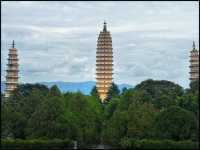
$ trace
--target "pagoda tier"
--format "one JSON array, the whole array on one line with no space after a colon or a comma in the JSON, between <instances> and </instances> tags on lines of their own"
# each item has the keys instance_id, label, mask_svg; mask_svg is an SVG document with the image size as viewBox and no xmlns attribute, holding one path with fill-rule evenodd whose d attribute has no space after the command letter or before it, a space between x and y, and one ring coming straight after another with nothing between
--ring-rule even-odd
<instances>
[{"instance_id":1,"label":"pagoda tier","mask_svg":"<svg viewBox=\"0 0 200 150\"><path fill-rule=\"evenodd\" d=\"M191 50L190 59L190 67L189 65L190 69L190 73L189 71L190 75L190 79L191 81L195 81L199 80L199 51L195 48L195 44L193 41L193 49Z\"/></svg>"},{"instance_id":2,"label":"pagoda tier","mask_svg":"<svg viewBox=\"0 0 200 150\"><path fill-rule=\"evenodd\" d=\"M109 57L105 57L107 58L97 58L96 60L96 64L112 64L113 60L113 58Z\"/></svg>"},{"instance_id":3,"label":"pagoda tier","mask_svg":"<svg viewBox=\"0 0 200 150\"><path fill-rule=\"evenodd\" d=\"M111 36L109 31L107 31L106 23L104 23L104 26L103 31L100 32L97 43L96 62L96 84L97 90L99 94L102 103L103 102L104 102L107 97L107 94L109 89L112 84L112 80L113 62L113 54L112 49L113 51L112 45L112 41Z\"/></svg>"},{"instance_id":4,"label":"pagoda tier","mask_svg":"<svg viewBox=\"0 0 200 150\"><path fill-rule=\"evenodd\" d=\"M108 71L112 71L114 69L107 67L103 68L99 66L99 67L96 68L96 72Z\"/></svg>"},{"instance_id":5,"label":"pagoda tier","mask_svg":"<svg viewBox=\"0 0 200 150\"><path fill-rule=\"evenodd\" d=\"M18 64L18 60L17 56L18 58L17 50L14 46L14 42L13 40L12 48L9 49L8 60L8 62L6 72L7 72L6 77L6 83L5 81L6 86L5 93L5 97L9 97L11 93L14 89L16 89L18 82L18 77L19 79L18 74L19 71L18 66L19 66Z\"/></svg>"},{"instance_id":6,"label":"pagoda tier","mask_svg":"<svg viewBox=\"0 0 200 150\"><path fill-rule=\"evenodd\" d=\"M97 58L102 56L104 58L109 57L113 57L112 54L113 53L106 53L108 54L103 53L105 54L100 53L96 53L97 55L96 56Z\"/></svg>"},{"instance_id":7,"label":"pagoda tier","mask_svg":"<svg viewBox=\"0 0 200 150\"><path fill-rule=\"evenodd\" d=\"M102 66L109 67L114 65L111 63L97 63L96 66L99 67L104 67Z\"/></svg>"},{"instance_id":8,"label":"pagoda tier","mask_svg":"<svg viewBox=\"0 0 200 150\"><path fill-rule=\"evenodd\" d=\"M95 53L98 55L101 54L105 55L109 55L114 54L110 51L100 51ZM106 47L101 47L104 48ZM102 52L103 52L103 53L102 54Z\"/></svg>"}]
</instances>

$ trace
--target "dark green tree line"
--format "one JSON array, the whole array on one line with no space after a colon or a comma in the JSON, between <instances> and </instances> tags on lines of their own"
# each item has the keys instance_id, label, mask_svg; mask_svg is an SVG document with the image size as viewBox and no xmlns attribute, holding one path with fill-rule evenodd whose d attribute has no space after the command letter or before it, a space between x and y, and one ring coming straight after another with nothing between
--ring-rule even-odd
<instances>
[{"instance_id":1,"label":"dark green tree line","mask_svg":"<svg viewBox=\"0 0 200 150\"><path fill-rule=\"evenodd\" d=\"M91 92L91 96L85 95L80 92L72 93L71 92L61 93L57 86L52 86L50 89L43 85L35 84L28 84L20 85L12 94L9 98L4 98L2 94L1 108L1 125L2 131L1 136L2 138L25 139L34 139L38 138L45 139L54 139L54 138L75 140L83 146L103 142L114 146L118 146L121 143L129 142L134 139L139 140L145 139L166 140L190 140L197 141L199 137L198 138L199 95L198 90L199 86L198 82L191 82L189 89L184 89L178 85L168 81L159 81L149 79L138 84L135 88L124 89L121 93L116 84L113 83L108 93L107 103L101 104L96 87L93 88Z\"/></svg>"}]
</instances>

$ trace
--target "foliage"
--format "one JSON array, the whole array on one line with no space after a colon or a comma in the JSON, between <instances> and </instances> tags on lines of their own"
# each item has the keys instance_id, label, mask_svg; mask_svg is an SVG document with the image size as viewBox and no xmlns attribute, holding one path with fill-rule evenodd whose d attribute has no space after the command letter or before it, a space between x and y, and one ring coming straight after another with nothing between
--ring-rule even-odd
<instances>
[{"instance_id":1,"label":"foliage","mask_svg":"<svg viewBox=\"0 0 200 150\"><path fill-rule=\"evenodd\" d=\"M56 87L52 87L49 92L49 94L46 99L44 99L41 103L41 105L39 105L28 121L27 128L27 134L29 138L34 138L38 137L45 136L49 138L65 138L65 134L67 133L67 128L65 124L67 124L66 121L67 121L64 117L64 103L61 96L59 91Z\"/></svg>"},{"instance_id":2,"label":"foliage","mask_svg":"<svg viewBox=\"0 0 200 150\"><path fill-rule=\"evenodd\" d=\"M197 115L199 110L199 81L194 81L190 83L190 88L185 90L185 92L183 96L177 98L178 105L183 108L185 109L193 112Z\"/></svg>"},{"instance_id":3,"label":"foliage","mask_svg":"<svg viewBox=\"0 0 200 150\"><path fill-rule=\"evenodd\" d=\"M108 94L106 95L108 95L106 99L106 101L109 101L111 98L118 97L120 93L120 91L117 85L113 82L111 86L108 91Z\"/></svg>"},{"instance_id":4,"label":"foliage","mask_svg":"<svg viewBox=\"0 0 200 150\"><path fill-rule=\"evenodd\" d=\"M99 136L100 133L101 119L102 110L100 102L92 96L85 96L81 93L66 93L64 97L65 103L66 103L65 112L65 118L68 118L69 122L73 123L73 127L74 133L73 138L79 142L79 143L83 144L98 143L100 137Z\"/></svg>"},{"instance_id":5,"label":"foliage","mask_svg":"<svg viewBox=\"0 0 200 150\"><path fill-rule=\"evenodd\" d=\"M181 97L179 97L177 98L178 106L180 106L180 107L193 112L197 115L199 108L199 97L196 95L192 95L194 94L188 92L186 93Z\"/></svg>"},{"instance_id":6,"label":"foliage","mask_svg":"<svg viewBox=\"0 0 200 150\"><path fill-rule=\"evenodd\" d=\"M199 93L199 80L195 81L193 81L190 83L190 87L189 92L194 93L192 94L198 95Z\"/></svg>"},{"instance_id":7,"label":"foliage","mask_svg":"<svg viewBox=\"0 0 200 150\"><path fill-rule=\"evenodd\" d=\"M153 138L155 130L154 127L155 110L152 105L147 103L143 103L143 104L136 101L129 105L129 106L127 110L123 110L123 111L117 108L114 109L117 110L111 113L110 112L109 120L105 121L106 124L103 133L103 138L106 143L113 145L119 142L121 138L126 137L143 139L141 138ZM106 107L108 112L110 107ZM114 103L114 107L118 106Z\"/></svg>"},{"instance_id":8,"label":"foliage","mask_svg":"<svg viewBox=\"0 0 200 150\"><path fill-rule=\"evenodd\" d=\"M90 94L90 95L95 97L95 98L99 99L99 95L97 89L97 88L98 87L94 86L91 91Z\"/></svg>"},{"instance_id":9,"label":"foliage","mask_svg":"<svg viewBox=\"0 0 200 150\"><path fill-rule=\"evenodd\" d=\"M188 150L193 149L198 149L198 142L194 142L189 140L187 141L181 141L163 140L154 140L144 139L140 140L132 138L130 138L124 137L120 142L120 147L124 149L136 149L141 150L158 149L160 150L165 149L177 149L175 150L182 149Z\"/></svg>"},{"instance_id":10,"label":"foliage","mask_svg":"<svg viewBox=\"0 0 200 150\"><path fill-rule=\"evenodd\" d=\"M156 114L156 112L152 105L148 103L142 103L144 104L139 103L135 102L137 103L133 103L129 106L128 111L127 131L127 135L125 136L132 138L136 138L140 139L147 138L152 138L155 136L154 121Z\"/></svg>"},{"instance_id":11,"label":"foliage","mask_svg":"<svg viewBox=\"0 0 200 150\"><path fill-rule=\"evenodd\" d=\"M1 149L5 150L8 149L20 149L29 150L46 149L63 149L72 147L73 144L71 140L67 139L62 140L58 139L48 140L37 139L27 140L15 139L17 140L6 140L2 139L1 142Z\"/></svg>"},{"instance_id":12,"label":"foliage","mask_svg":"<svg viewBox=\"0 0 200 150\"><path fill-rule=\"evenodd\" d=\"M196 117L193 112L188 111L176 106L172 106L161 112L160 112L155 121L155 126L157 127L158 135L159 137L168 139L183 140L188 139L197 140L197 121Z\"/></svg>"},{"instance_id":13,"label":"foliage","mask_svg":"<svg viewBox=\"0 0 200 150\"><path fill-rule=\"evenodd\" d=\"M115 147L122 146L122 148L136 148L140 149L165 147L181 149L185 146L187 148L195 148L195 143L190 141L197 141L199 137L198 126L199 107L198 82L192 82L189 89L184 89L178 85L168 81L159 81L149 79L138 84L135 88L125 89L120 94L118 87L113 83L110 89L107 103L101 104L96 87L91 90L91 96L86 96L80 92L72 93L71 92L61 93L57 86L53 86L49 90L46 86L38 84L25 84L19 85L9 98L4 98L2 94L2 102L1 113L2 129L1 138L6 139L23 139L28 142L36 139L47 140L56 138L61 140L68 139L78 141L78 146L83 147L94 144L105 143ZM177 142L177 140L191 140L187 141Z\"/></svg>"},{"instance_id":14,"label":"foliage","mask_svg":"<svg viewBox=\"0 0 200 150\"><path fill-rule=\"evenodd\" d=\"M34 112L41 103L46 95L48 94L49 90L45 86L37 84L36 85L26 84L24 85L20 85L13 93L10 98L5 99L5 102L3 102L2 107L2 130L2 134L5 136L10 136L14 138L20 138L25 139L26 136L25 129L28 122Z\"/></svg>"},{"instance_id":15,"label":"foliage","mask_svg":"<svg viewBox=\"0 0 200 150\"><path fill-rule=\"evenodd\" d=\"M144 81L139 84L135 87L135 90L143 90L148 98L147 100L153 104L156 108L160 109L165 108L172 105L176 105L176 98L182 96L184 92L182 87L178 85L173 83L173 82L163 80L159 81L154 80L150 79L145 81Z\"/></svg>"}]
</instances>

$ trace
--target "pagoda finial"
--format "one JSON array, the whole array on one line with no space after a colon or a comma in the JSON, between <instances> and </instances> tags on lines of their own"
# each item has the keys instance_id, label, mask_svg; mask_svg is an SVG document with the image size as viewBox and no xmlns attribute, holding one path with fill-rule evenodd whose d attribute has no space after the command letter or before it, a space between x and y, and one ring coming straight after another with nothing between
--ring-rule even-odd
<instances>
[{"instance_id":1,"label":"pagoda finial","mask_svg":"<svg viewBox=\"0 0 200 150\"><path fill-rule=\"evenodd\" d=\"M193 48L195 51L195 42L193 40Z\"/></svg>"},{"instance_id":2,"label":"pagoda finial","mask_svg":"<svg viewBox=\"0 0 200 150\"><path fill-rule=\"evenodd\" d=\"M13 44L8 44L13 46L11 47L14 48L15 48L15 44L16 45L14 41L14 39L12 43Z\"/></svg>"},{"instance_id":3,"label":"pagoda finial","mask_svg":"<svg viewBox=\"0 0 200 150\"><path fill-rule=\"evenodd\" d=\"M14 48L15 42L14 44L14 40L13 39L12 48Z\"/></svg>"},{"instance_id":4,"label":"pagoda finial","mask_svg":"<svg viewBox=\"0 0 200 150\"><path fill-rule=\"evenodd\" d=\"M13 47L11 48L15 48L15 44L16 45L14 41L14 39L12 43L13 44L7 44L10 45Z\"/></svg>"},{"instance_id":5,"label":"pagoda finial","mask_svg":"<svg viewBox=\"0 0 200 150\"><path fill-rule=\"evenodd\" d=\"M107 32L105 31L107 31L106 23L104 19L104 24L103 31Z\"/></svg>"}]
</instances>

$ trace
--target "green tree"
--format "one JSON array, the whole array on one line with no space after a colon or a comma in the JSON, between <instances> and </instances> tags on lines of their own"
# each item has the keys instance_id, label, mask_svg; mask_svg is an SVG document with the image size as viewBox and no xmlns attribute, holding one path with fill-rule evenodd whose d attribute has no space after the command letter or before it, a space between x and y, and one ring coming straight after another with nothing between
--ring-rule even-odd
<instances>
[{"instance_id":1,"label":"green tree","mask_svg":"<svg viewBox=\"0 0 200 150\"><path fill-rule=\"evenodd\" d=\"M118 98L113 98L103 107L105 108L104 111L104 117L105 119L109 119L111 116L112 118L112 116L116 109L119 103L120 99Z\"/></svg>"},{"instance_id":2,"label":"green tree","mask_svg":"<svg viewBox=\"0 0 200 150\"><path fill-rule=\"evenodd\" d=\"M154 104L155 107L159 109L168 108L168 107L177 105L177 101L175 98L175 100L170 98L168 95L162 94L164 95L160 95L160 98L159 96Z\"/></svg>"},{"instance_id":3,"label":"green tree","mask_svg":"<svg viewBox=\"0 0 200 150\"><path fill-rule=\"evenodd\" d=\"M99 96L96 86L94 86L91 91L90 94L90 95L95 97L95 98L99 99Z\"/></svg>"},{"instance_id":4,"label":"green tree","mask_svg":"<svg viewBox=\"0 0 200 150\"><path fill-rule=\"evenodd\" d=\"M152 104L148 103L143 103L143 104L139 102L135 102L130 105L128 109L128 122L127 126L128 130L127 131L127 137L132 138L140 139L147 138L152 138L156 135L153 134L155 133L154 122L156 114L156 112Z\"/></svg>"},{"instance_id":5,"label":"green tree","mask_svg":"<svg viewBox=\"0 0 200 150\"><path fill-rule=\"evenodd\" d=\"M87 144L98 143L100 139L101 125L101 120L102 108L100 103L98 99L97 99L93 96L86 96L81 93L66 93L64 97L65 97L66 105L67 103L65 110L66 110L65 115L65 117L69 119L75 126L74 130L74 134L73 138L78 141L79 144L83 145Z\"/></svg>"},{"instance_id":6,"label":"green tree","mask_svg":"<svg viewBox=\"0 0 200 150\"><path fill-rule=\"evenodd\" d=\"M198 96L193 94L189 92L186 93L182 96L177 98L178 105L183 108L190 111L195 112L193 113L197 114L199 110L199 100Z\"/></svg>"},{"instance_id":7,"label":"green tree","mask_svg":"<svg viewBox=\"0 0 200 150\"><path fill-rule=\"evenodd\" d=\"M118 97L120 93L120 91L117 85L113 82L111 86L108 91L108 94L106 95L108 95L106 99L108 101L113 97Z\"/></svg>"},{"instance_id":8,"label":"green tree","mask_svg":"<svg viewBox=\"0 0 200 150\"><path fill-rule=\"evenodd\" d=\"M113 115L110 119L105 122L105 124L104 129L102 135L104 144L105 143L107 143L113 145L118 145L119 142L121 138L122 138L126 135L127 131L127 111L115 111Z\"/></svg>"},{"instance_id":9,"label":"green tree","mask_svg":"<svg viewBox=\"0 0 200 150\"><path fill-rule=\"evenodd\" d=\"M12 108L13 108L11 103L9 102L11 101L4 101L1 105L1 132L2 130L1 134L1 138L6 138L11 137L9 138L14 138L12 127L13 119L13 112Z\"/></svg>"},{"instance_id":10,"label":"green tree","mask_svg":"<svg viewBox=\"0 0 200 150\"><path fill-rule=\"evenodd\" d=\"M184 93L183 88L177 84L174 84L173 82L162 80L160 81L149 79L147 80L146 80L137 85L136 84L135 90L143 90L146 94L148 97L148 101L152 103L156 108L168 107L172 105L176 104L176 98L182 96ZM161 103L160 100L162 96L163 101Z\"/></svg>"},{"instance_id":11,"label":"green tree","mask_svg":"<svg viewBox=\"0 0 200 150\"><path fill-rule=\"evenodd\" d=\"M199 80L195 81L193 81L190 83L190 87L189 92L194 93L192 94L198 95L199 93Z\"/></svg>"},{"instance_id":12,"label":"green tree","mask_svg":"<svg viewBox=\"0 0 200 150\"><path fill-rule=\"evenodd\" d=\"M128 89L125 87L123 87L121 95L122 94L123 95Z\"/></svg>"},{"instance_id":13,"label":"green tree","mask_svg":"<svg viewBox=\"0 0 200 150\"><path fill-rule=\"evenodd\" d=\"M55 94L55 90L54 92L53 88L50 92L48 97L44 99L39 107L37 107L37 109L31 116L28 122L28 125L26 129L27 135L29 135L29 138L35 138L44 136L50 138L64 138L66 133L67 133L67 130L63 124L67 122L64 117L64 102L61 97L59 97L51 96Z\"/></svg>"},{"instance_id":14,"label":"green tree","mask_svg":"<svg viewBox=\"0 0 200 150\"><path fill-rule=\"evenodd\" d=\"M50 89L50 95L57 97L61 96L61 93L59 89L56 85L53 85Z\"/></svg>"},{"instance_id":15,"label":"green tree","mask_svg":"<svg viewBox=\"0 0 200 150\"><path fill-rule=\"evenodd\" d=\"M6 99L6 102L5 107L6 111L3 111L2 116L4 119L5 117L4 121L8 123L8 127L9 133L10 134L14 137L12 138L20 138L24 139L26 138L26 134L25 130L27 125L27 123L31 116L40 104L43 99L48 93L49 90L45 86L37 84L34 85L30 84L23 84L25 85L20 85L13 91L11 96L10 97Z\"/></svg>"},{"instance_id":16,"label":"green tree","mask_svg":"<svg viewBox=\"0 0 200 150\"><path fill-rule=\"evenodd\" d=\"M193 140L197 138L197 119L195 115L191 112L176 106L172 106L160 112L155 121L155 123L158 133L158 137L162 138L178 140L190 139L194 139Z\"/></svg>"}]
</instances>

